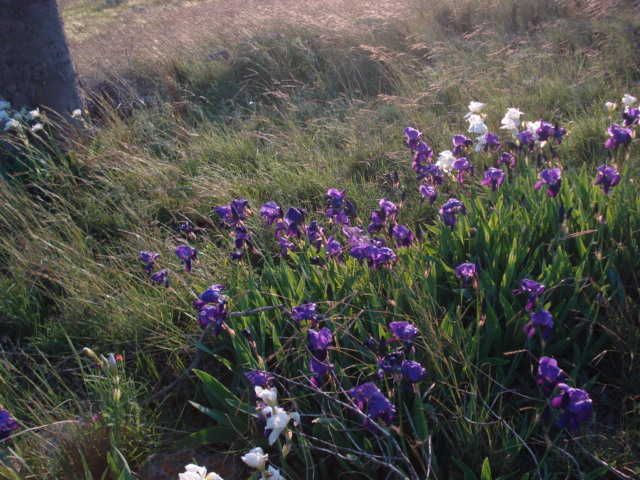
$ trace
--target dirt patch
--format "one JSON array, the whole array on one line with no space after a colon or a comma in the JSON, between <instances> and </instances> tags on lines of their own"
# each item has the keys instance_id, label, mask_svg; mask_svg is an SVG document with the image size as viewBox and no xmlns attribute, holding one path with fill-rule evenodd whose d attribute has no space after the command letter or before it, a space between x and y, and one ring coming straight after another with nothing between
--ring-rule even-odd
<instances>
[{"instance_id":1,"label":"dirt patch","mask_svg":"<svg viewBox=\"0 0 640 480\"><path fill-rule=\"evenodd\" d=\"M284 23L316 27L328 32L339 32L354 28L374 28L377 23L408 14L408 3L397 0L378 1L364 0L317 0L313 2L302 2L298 0L212 0L163 2L146 0L135 1L131 0L113 9L97 9L74 12L67 10L65 17L71 50L81 77L103 77L105 72L119 72L145 61L161 61L169 57L199 50L203 44L211 44L217 41L229 42L253 32L276 27ZM68 0L62 6L63 10L78 8L79 1Z\"/></svg>"}]
</instances>

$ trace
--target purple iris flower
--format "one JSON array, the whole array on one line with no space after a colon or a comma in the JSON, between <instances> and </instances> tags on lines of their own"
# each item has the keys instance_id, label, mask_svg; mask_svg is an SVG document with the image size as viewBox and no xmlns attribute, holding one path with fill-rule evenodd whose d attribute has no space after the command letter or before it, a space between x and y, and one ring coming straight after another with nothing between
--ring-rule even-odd
<instances>
[{"instance_id":1,"label":"purple iris flower","mask_svg":"<svg viewBox=\"0 0 640 480\"><path fill-rule=\"evenodd\" d=\"M344 189L340 191L332 188L327 191L326 198L331 202L338 202L337 204L338 208L341 204L345 196L345 191Z\"/></svg>"},{"instance_id":2,"label":"purple iris flower","mask_svg":"<svg viewBox=\"0 0 640 480\"><path fill-rule=\"evenodd\" d=\"M15 419L12 418L9 412L3 409L0 409L0 440L6 439L10 436L12 431L17 430L19 426Z\"/></svg>"},{"instance_id":3,"label":"purple iris flower","mask_svg":"<svg viewBox=\"0 0 640 480\"><path fill-rule=\"evenodd\" d=\"M308 239L310 243L316 250L316 254L319 253L321 247L325 236L325 231L316 221L312 221L306 228L306 234Z\"/></svg>"},{"instance_id":4,"label":"purple iris flower","mask_svg":"<svg viewBox=\"0 0 640 480\"><path fill-rule=\"evenodd\" d=\"M454 147L452 152L455 157L459 157L463 154L467 152L469 146L471 146L474 142L463 135L455 135L452 140Z\"/></svg>"},{"instance_id":5,"label":"purple iris flower","mask_svg":"<svg viewBox=\"0 0 640 480\"><path fill-rule=\"evenodd\" d=\"M310 380L311 384L316 388L321 388L326 382L330 374L333 370L333 365L327 362L319 360L315 357L311 355L309 366L310 370L314 373Z\"/></svg>"},{"instance_id":6,"label":"purple iris flower","mask_svg":"<svg viewBox=\"0 0 640 480\"><path fill-rule=\"evenodd\" d=\"M617 172L616 168L611 166L607 166L603 164L597 168L599 173L594 185L601 185L604 194L608 194L611 187L615 186L619 183L621 179L621 175Z\"/></svg>"},{"instance_id":7,"label":"purple iris flower","mask_svg":"<svg viewBox=\"0 0 640 480\"><path fill-rule=\"evenodd\" d=\"M380 238L376 237L369 237L365 236L360 238L356 237L350 238L349 241L350 246L357 251L359 255L365 255L362 258L353 256L359 260L363 260L371 254L366 251L368 246L373 249L380 248L386 248L387 245L385 241Z\"/></svg>"},{"instance_id":8,"label":"purple iris flower","mask_svg":"<svg viewBox=\"0 0 640 480\"><path fill-rule=\"evenodd\" d=\"M191 262L197 258L197 250L187 245L181 245L176 248L175 251L176 256L180 259L182 264L184 264L187 273L191 272Z\"/></svg>"},{"instance_id":9,"label":"purple iris flower","mask_svg":"<svg viewBox=\"0 0 640 480\"><path fill-rule=\"evenodd\" d=\"M153 285L159 285L164 284L164 285L167 289L169 286L168 270L164 269L158 272L157 272L150 277Z\"/></svg>"},{"instance_id":10,"label":"purple iris flower","mask_svg":"<svg viewBox=\"0 0 640 480\"><path fill-rule=\"evenodd\" d=\"M313 356L322 361L326 360L328 348L333 344L333 339L331 329L324 327L318 331L311 329L307 330L307 335L309 343L309 348Z\"/></svg>"},{"instance_id":11,"label":"purple iris flower","mask_svg":"<svg viewBox=\"0 0 640 480\"><path fill-rule=\"evenodd\" d=\"M317 326L318 320L318 315L316 312L316 303L308 303L293 307L290 314L291 318L296 321L296 325L299 330L300 328L301 322L307 320L311 322L310 328L313 329Z\"/></svg>"},{"instance_id":12,"label":"purple iris flower","mask_svg":"<svg viewBox=\"0 0 640 480\"><path fill-rule=\"evenodd\" d=\"M604 144L605 148L616 149L621 145L627 146L631 143L632 137L632 130L624 128L617 124L611 124L608 130L608 133L610 137Z\"/></svg>"},{"instance_id":13,"label":"purple iris flower","mask_svg":"<svg viewBox=\"0 0 640 480\"><path fill-rule=\"evenodd\" d=\"M419 172L423 166L423 162L427 162L433 155L433 151L427 144L423 142L419 142L416 149L413 159L412 167L415 171Z\"/></svg>"},{"instance_id":14,"label":"purple iris flower","mask_svg":"<svg viewBox=\"0 0 640 480\"><path fill-rule=\"evenodd\" d=\"M364 427L372 432L373 428L371 422L381 419L388 425L392 424L395 416L395 407L382 393L374 383L369 382L350 389L348 393L355 403L358 409L366 414L368 418L364 421Z\"/></svg>"},{"instance_id":15,"label":"purple iris flower","mask_svg":"<svg viewBox=\"0 0 640 480\"><path fill-rule=\"evenodd\" d=\"M200 309L198 313L198 320L201 328L205 330L209 324L214 323L213 335L218 336L222 328L222 325L227 317L227 301L222 301L215 305L207 305Z\"/></svg>"},{"instance_id":16,"label":"purple iris flower","mask_svg":"<svg viewBox=\"0 0 640 480\"><path fill-rule=\"evenodd\" d=\"M444 176L440 169L437 165L433 164L429 164L422 167L418 172L419 176L418 175L418 180L425 179L434 185L442 185L444 182Z\"/></svg>"},{"instance_id":17,"label":"purple iris flower","mask_svg":"<svg viewBox=\"0 0 640 480\"><path fill-rule=\"evenodd\" d=\"M526 311L531 311L536 305L539 298L545 293L546 287L542 284L529 279L523 279L520 283L520 288L512 291L513 295L518 295L522 293L527 293L528 297L527 302L525 306Z\"/></svg>"},{"instance_id":18,"label":"purple iris flower","mask_svg":"<svg viewBox=\"0 0 640 480\"><path fill-rule=\"evenodd\" d=\"M510 153L506 152L503 152L499 160L497 165L498 167L503 164L507 164L509 168L514 168L515 166L515 156Z\"/></svg>"},{"instance_id":19,"label":"purple iris flower","mask_svg":"<svg viewBox=\"0 0 640 480\"><path fill-rule=\"evenodd\" d=\"M547 356L540 358L537 376L537 381L545 397L549 398L557 384L566 381L566 374L559 368L556 360Z\"/></svg>"},{"instance_id":20,"label":"purple iris flower","mask_svg":"<svg viewBox=\"0 0 640 480\"><path fill-rule=\"evenodd\" d=\"M366 260L368 265L376 271L380 265L384 265L389 263L394 264L397 262L397 257L393 251L385 246L383 241L378 239L367 239L351 244L350 256L361 262Z\"/></svg>"},{"instance_id":21,"label":"purple iris flower","mask_svg":"<svg viewBox=\"0 0 640 480\"><path fill-rule=\"evenodd\" d=\"M218 284L214 284L205 290L203 293L199 295L198 299L191 303L195 307L199 309L203 307L207 304L216 304L220 301L222 294L222 290L224 290L225 286Z\"/></svg>"},{"instance_id":22,"label":"purple iris flower","mask_svg":"<svg viewBox=\"0 0 640 480\"><path fill-rule=\"evenodd\" d=\"M234 213L231 206L216 206L215 208L216 214L220 217L221 221L220 226L223 228L230 228L231 223L235 224L237 220L234 222ZM238 218L237 211L235 216L236 220Z\"/></svg>"},{"instance_id":23,"label":"purple iris flower","mask_svg":"<svg viewBox=\"0 0 640 480\"><path fill-rule=\"evenodd\" d=\"M381 266L387 265L392 266L397 262L397 257L394 251L389 248L385 247L373 247L368 253L367 260L368 264L373 270L377 270Z\"/></svg>"},{"instance_id":24,"label":"purple iris flower","mask_svg":"<svg viewBox=\"0 0 640 480\"><path fill-rule=\"evenodd\" d=\"M234 252L232 252L230 254L230 259L234 261L238 261L241 260L244 255L244 251L242 250Z\"/></svg>"},{"instance_id":25,"label":"purple iris flower","mask_svg":"<svg viewBox=\"0 0 640 480\"><path fill-rule=\"evenodd\" d=\"M315 356L310 356L310 370L315 373L321 376L324 376L330 373L334 366L330 364L323 361L318 360Z\"/></svg>"},{"instance_id":26,"label":"purple iris flower","mask_svg":"<svg viewBox=\"0 0 640 480\"><path fill-rule=\"evenodd\" d=\"M542 141L547 141L554 131L554 126L550 123L543 120L539 120L540 125L535 132L538 137L539 141L544 142Z\"/></svg>"},{"instance_id":27,"label":"purple iris flower","mask_svg":"<svg viewBox=\"0 0 640 480\"><path fill-rule=\"evenodd\" d=\"M343 211L344 214L349 218L357 218L358 215L357 212L356 206L350 200L346 199L345 201L345 205ZM348 224L348 222L345 223Z\"/></svg>"},{"instance_id":28,"label":"purple iris flower","mask_svg":"<svg viewBox=\"0 0 640 480\"><path fill-rule=\"evenodd\" d=\"M385 198L382 198L379 203L380 209L384 211L386 215L386 217L390 219L395 222L398 211L398 206Z\"/></svg>"},{"instance_id":29,"label":"purple iris flower","mask_svg":"<svg viewBox=\"0 0 640 480\"><path fill-rule=\"evenodd\" d=\"M359 227L355 227L343 226L342 230L344 234L347 238L349 244L353 244L361 242L369 242L369 239L363 229Z\"/></svg>"},{"instance_id":30,"label":"purple iris flower","mask_svg":"<svg viewBox=\"0 0 640 480\"><path fill-rule=\"evenodd\" d=\"M409 127L404 128L404 133L406 136L406 141L408 146L412 152L416 149L422 137L422 133L416 129Z\"/></svg>"},{"instance_id":31,"label":"purple iris flower","mask_svg":"<svg viewBox=\"0 0 640 480\"><path fill-rule=\"evenodd\" d=\"M241 220L247 219L246 218L245 208L250 213L249 202L245 197L240 199L236 199L231 202L230 205L238 214Z\"/></svg>"},{"instance_id":32,"label":"purple iris flower","mask_svg":"<svg viewBox=\"0 0 640 480\"><path fill-rule=\"evenodd\" d=\"M378 343L372 337L368 337L363 343L364 346L374 353L378 353Z\"/></svg>"},{"instance_id":33,"label":"purple iris flower","mask_svg":"<svg viewBox=\"0 0 640 480\"><path fill-rule=\"evenodd\" d=\"M345 190L336 190L335 188L331 188L327 190L327 194L325 197L327 200L327 209L326 211L327 217L331 217L337 215L344 200Z\"/></svg>"},{"instance_id":34,"label":"purple iris flower","mask_svg":"<svg viewBox=\"0 0 640 480\"><path fill-rule=\"evenodd\" d=\"M264 371L254 370L256 371L248 371L244 372L244 374L253 386L258 386L263 388L272 386L275 381L275 377L268 372Z\"/></svg>"},{"instance_id":35,"label":"purple iris flower","mask_svg":"<svg viewBox=\"0 0 640 480\"><path fill-rule=\"evenodd\" d=\"M374 247L379 249L388 247L387 246L386 241L382 239L374 236L370 238L368 238L364 240Z\"/></svg>"},{"instance_id":36,"label":"purple iris flower","mask_svg":"<svg viewBox=\"0 0 640 480\"><path fill-rule=\"evenodd\" d=\"M552 408L560 408L565 409L558 419L558 426L561 428L568 428L573 432L577 430L581 423L585 422L590 418L592 411L592 401L586 391L579 389L570 387L562 382L556 385L564 392L551 401Z\"/></svg>"},{"instance_id":37,"label":"purple iris flower","mask_svg":"<svg viewBox=\"0 0 640 480\"><path fill-rule=\"evenodd\" d=\"M186 234L191 234L193 231L193 227L188 221L184 221L179 227L180 231Z\"/></svg>"},{"instance_id":38,"label":"purple iris flower","mask_svg":"<svg viewBox=\"0 0 640 480\"><path fill-rule=\"evenodd\" d=\"M291 251L295 251L296 249L296 245L283 236L278 239L278 243L281 250L281 255L286 255Z\"/></svg>"},{"instance_id":39,"label":"purple iris flower","mask_svg":"<svg viewBox=\"0 0 640 480\"><path fill-rule=\"evenodd\" d=\"M543 170L540 174L541 180L534 185L534 190L539 190L544 183L548 185L547 193L550 197L555 198L559 193L562 181L561 176L561 170L558 168L551 169Z\"/></svg>"},{"instance_id":40,"label":"purple iris flower","mask_svg":"<svg viewBox=\"0 0 640 480\"><path fill-rule=\"evenodd\" d=\"M489 152L489 151L493 153L497 151L501 145L500 140L498 136L490 132L487 132L484 137L484 143L482 147L485 152Z\"/></svg>"},{"instance_id":41,"label":"purple iris flower","mask_svg":"<svg viewBox=\"0 0 640 480\"><path fill-rule=\"evenodd\" d=\"M339 242L335 240L333 236L330 236L327 241L325 248L327 257L334 257L340 262L342 261L343 253L342 247Z\"/></svg>"},{"instance_id":42,"label":"purple iris flower","mask_svg":"<svg viewBox=\"0 0 640 480\"><path fill-rule=\"evenodd\" d=\"M283 219L283 213L282 209L278 206L276 202L268 202L262 206L260 211L260 215L265 218L265 226L269 226L277 220Z\"/></svg>"},{"instance_id":43,"label":"purple iris flower","mask_svg":"<svg viewBox=\"0 0 640 480\"><path fill-rule=\"evenodd\" d=\"M562 143L563 137L563 136L567 134L567 130L563 127L561 127L556 123L554 128L553 130L550 134L550 136L556 139L558 145Z\"/></svg>"},{"instance_id":44,"label":"purple iris flower","mask_svg":"<svg viewBox=\"0 0 640 480\"><path fill-rule=\"evenodd\" d=\"M563 136L566 135L567 131L564 127L560 127L558 123L554 125L550 123L543 120L539 120L540 126L536 130L536 134L540 142L546 141L550 138L555 138L558 144L562 143Z\"/></svg>"},{"instance_id":45,"label":"purple iris flower","mask_svg":"<svg viewBox=\"0 0 640 480\"><path fill-rule=\"evenodd\" d=\"M290 207L287 212L284 218L284 225L286 228L286 235L290 237L297 237L300 231L300 228L303 226L306 214L306 210L302 208L298 208Z\"/></svg>"},{"instance_id":46,"label":"purple iris flower","mask_svg":"<svg viewBox=\"0 0 640 480\"><path fill-rule=\"evenodd\" d=\"M396 240L396 248L404 247L408 247L412 245L415 239L414 234L406 227L402 225L398 224L393 227L392 234Z\"/></svg>"},{"instance_id":47,"label":"purple iris flower","mask_svg":"<svg viewBox=\"0 0 640 480\"><path fill-rule=\"evenodd\" d=\"M430 205L433 205L437 197L437 192L433 186L426 184L421 184L419 187L419 191L422 196L421 203L424 203L425 199L429 199Z\"/></svg>"},{"instance_id":48,"label":"purple iris flower","mask_svg":"<svg viewBox=\"0 0 640 480\"><path fill-rule=\"evenodd\" d=\"M640 108L631 108L627 107L622 115L623 119L623 126L630 127L639 123L640 117Z\"/></svg>"},{"instance_id":49,"label":"purple iris flower","mask_svg":"<svg viewBox=\"0 0 640 480\"><path fill-rule=\"evenodd\" d=\"M399 321L395 322L391 322L389 326L395 338L405 341L412 341L419 333L419 331L412 323L403 321Z\"/></svg>"},{"instance_id":50,"label":"purple iris flower","mask_svg":"<svg viewBox=\"0 0 640 480\"><path fill-rule=\"evenodd\" d=\"M497 186L502 184L504 180L504 174L502 170L498 168L490 167L484 172L484 179L480 184L486 186L491 184L492 192L496 190Z\"/></svg>"},{"instance_id":51,"label":"purple iris flower","mask_svg":"<svg viewBox=\"0 0 640 480\"><path fill-rule=\"evenodd\" d=\"M150 251L141 251L139 255L140 260L145 264L145 270L148 275L151 275L152 269L156 260L160 258L160 254L156 252Z\"/></svg>"},{"instance_id":52,"label":"purple iris flower","mask_svg":"<svg viewBox=\"0 0 640 480\"><path fill-rule=\"evenodd\" d=\"M518 136L518 139L523 147L526 146L530 152L532 151L535 145L536 138L532 132L528 130L526 130L521 132Z\"/></svg>"},{"instance_id":53,"label":"purple iris flower","mask_svg":"<svg viewBox=\"0 0 640 480\"><path fill-rule=\"evenodd\" d=\"M458 170L457 181L462 184L464 180L463 175L466 171L473 175L473 167L467 158L463 157L455 160L452 165L453 169Z\"/></svg>"},{"instance_id":54,"label":"purple iris flower","mask_svg":"<svg viewBox=\"0 0 640 480\"><path fill-rule=\"evenodd\" d=\"M466 287L475 279L477 272L477 266L472 263L463 263L455 268L455 274L457 278L462 279L462 285Z\"/></svg>"},{"instance_id":55,"label":"purple iris flower","mask_svg":"<svg viewBox=\"0 0 640 480\"><path fill-rule=\"evenodd\" d=\"M439 212L441 216L441 218L445 225L449 227L453 230L457 222L455 214L461 214L466 215L467 211L466 207L463 202L455 198L451 198L443 205Z\"/></svg>"},{"instance_id":56,"label":"purple iris flower","mask_svg":"<svg viewBox=\"0 0 640 480\"><path fill-rule=\"evenodd\" d=\"M238 224L235 229L234 240L234 244L235 248L239 250L243 249L245 243L249 247L251 247L250 234L249 232L243 224Z\"/></svg>"},{"instance_id":57,"label":"purple iris flower","mask_svg":"<svg viewBox=\"0 0 640 480\"><path fill-rule=\"evenodd\" d=\"M373 235L382 231L385 222L387 217L385 210L382 208L371 213L371 223L367 226L367 230L370 235Z\"/></svg>"},{"instance_id":58,"label":"purple iris flower","mask_svg":"<svg viewBox=\"0 0 640 480\"><path fill-rule=\"evenodd\" d=\"M426 371L421 364L415 361L411 360L404 360L401 365L401 373L408 381L412 383L416 383L426 378Z\"/></svg>"},{"instance_id":59,"label":"purple iris flower","mask_svg":"<svg viewBox=\"0 0 640 480\"><path fill-rule=\"evenodd\" d=\"M355 207L352 203L345 199L345 189L339 191L335 189L329 189L325 198L327 199L326 212L326 216L331 217L339 224L344 225L349 225L349 216L356 216Z\"/></svg>"},{"instance_id":60,"label":"purple iris flower","mask_svg":"<svg viewBox=\"0 0 640 480\"><path fill-rule=\"evenodd\" d=\"M379 369L378 374L379 379L383 379L385 373L387 374L394 375L401 374L401 367L404 357L403 351L398 351L396 352L392 352L378 360Z\"/></svg>"},{"instance_id":61,"label":"purple iris flower","mask_svg":"<svg viewBox=\"0 0 640 480\"><path fill-rule=\"evenodd\" d=\"M247 198L233 200L228 206L217 206L215 210L221 220L220 227L223 228L232 228L237 227L238 223L246 219L247 214L245 212L245 208L249 213L249 204Z\"/></svg>"},{"instance_id":62,"label":"purple iris flower","mask_svg":"<svg viewBox=\"0 0 640 480\"><path fill-rule=\"evenodd\" d=\"M530 321L524 326L523 331L527 336L529 338L533 337L538 327L540 327L543 340L548 341L552 332L554 324L552 315L546 310L540 310L536 312L530 313Z\"/></svg>"}]
</instances>

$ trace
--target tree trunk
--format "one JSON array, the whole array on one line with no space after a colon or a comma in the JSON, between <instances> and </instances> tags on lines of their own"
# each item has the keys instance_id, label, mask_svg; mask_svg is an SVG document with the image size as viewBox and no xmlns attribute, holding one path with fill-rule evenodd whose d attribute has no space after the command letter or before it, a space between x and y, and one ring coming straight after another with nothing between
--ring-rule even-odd
<instances>
[{"instance_id":1,"label":"tree trunk","mask_svg":"<svg viewBox=\"0 0 640 480\"><path fill-rule=\"evenodd\" d=\"M13 109L40 107L72 128L77 121L70 118L74 110L82 107L82 100L78 81L65 36L61 18L56 0L0 0L0 98L10 102Z\"/></svg>"}]
</instances>

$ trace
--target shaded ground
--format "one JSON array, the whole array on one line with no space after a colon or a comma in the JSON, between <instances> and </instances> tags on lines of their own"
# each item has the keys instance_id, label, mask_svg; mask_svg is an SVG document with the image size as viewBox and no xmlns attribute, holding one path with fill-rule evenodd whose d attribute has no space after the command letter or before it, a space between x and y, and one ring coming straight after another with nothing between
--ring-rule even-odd
<instances>
[{"instance_id":1,"label":"shaded ground","mask_svg":"<svg viewBox=\"0 0 640 480\"><path fill-rule=\"evenodd\" d=\"M201 45L218 38L228 42L262 28L275 28L283 22L292 24L317 26L328 32L334 32L352 28L370 28L381 20L408 14L407 1L397 0L317 0L310 2L295 0L212 0L187 1L129 0L117 6L105 8L106 0L67 0L61 2L63 15L72 53L80 75L84 78L104 77L106 72L117 72L136 65L142 60L160 60L174 55L201 49Z\"/></svg>"}]
</instances>

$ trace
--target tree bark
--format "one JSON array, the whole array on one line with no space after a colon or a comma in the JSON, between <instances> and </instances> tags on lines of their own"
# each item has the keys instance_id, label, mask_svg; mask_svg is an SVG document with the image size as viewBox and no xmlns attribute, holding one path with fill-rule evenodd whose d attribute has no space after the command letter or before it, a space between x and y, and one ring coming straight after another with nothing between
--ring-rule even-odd
<instances>
[{"instance_id":1,"label":"tree bark","mask_svg":"<svg viewBox=\"0 0 640 480\"><path fill-rule=\"evenodd\" d=\"M0 0L0 98L10 102L13 109L39 107L60 120L67 122L70 127L77 122L71 118L72 111L83 107L79 84L64 32L61 18L56 0Z\"/></svg>"}]
</instances>

